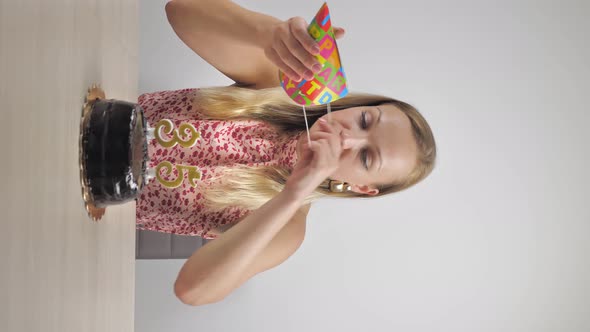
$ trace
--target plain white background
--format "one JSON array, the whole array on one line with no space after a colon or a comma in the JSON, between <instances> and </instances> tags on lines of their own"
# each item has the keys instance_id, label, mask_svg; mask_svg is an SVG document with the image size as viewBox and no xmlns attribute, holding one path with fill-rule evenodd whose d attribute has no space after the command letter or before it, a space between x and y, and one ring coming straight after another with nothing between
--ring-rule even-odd
<instances>
[{"instance_id":1,"label":"plain white background","mask_svg":"<svg viewBox=\"0 0 590 332\"><path fill-rule=\"evenodd\" d=\"M298 252L279 267L253 278L221 303L200 307L186 307L173 296L172 285L184 260L137 261L136 331L373 331L590 332L590 263L588 237L590 233L590 147L588 100L590 69L590 1L329 1L333 25L345 27L346 35L338 43L350 90L384 94L411 103L421 111L433 129L438 147L438 165L429 178L405 192L374 200L322 201L311 207L306 240ZM140 1L140 92L231 84L232 82L205 62L178 39L166 21L163 1ZM238 4L283 19L300 15L310 22L322 1L243 1Z\"/></svg>"}]
</instances>

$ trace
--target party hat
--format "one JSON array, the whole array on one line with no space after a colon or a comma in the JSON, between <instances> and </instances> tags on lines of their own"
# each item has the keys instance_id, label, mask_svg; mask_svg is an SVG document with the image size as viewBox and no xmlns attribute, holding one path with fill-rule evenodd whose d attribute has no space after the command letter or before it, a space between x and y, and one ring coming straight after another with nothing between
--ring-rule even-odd
<instances>
[{"instance_id":1,"label":"party hat","mask_svg":"<svg viewBox=\"0 0 590 332\"><path fill-rule=\"evenodd\" d=\"M303 79L299 82L292 81L289 77L279 70L279 79L283 88L290 98L300 105L318 105L327 104L346 96L348 92L346 81L346 77L343 69L334 33L331 22L329 8L325 2L309 25L307 29L309 33L315 40L318 44L320 51L316 58L323 67L319 72L315 73L313 79L309 80Z\"/></svg>"}]
</instances>

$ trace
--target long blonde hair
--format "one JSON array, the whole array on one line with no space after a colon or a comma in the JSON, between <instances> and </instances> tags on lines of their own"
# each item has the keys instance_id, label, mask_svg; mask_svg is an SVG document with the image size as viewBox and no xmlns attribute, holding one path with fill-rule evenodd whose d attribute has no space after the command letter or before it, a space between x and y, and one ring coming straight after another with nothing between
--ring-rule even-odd
<instances>
[{"instance_id":1,"label":"long blonde hair","mask_svg":"<svg viewBox=\"0 0 590 332\"><path fill-rule=\"evenodd\" d=\"M264 121L274 127L283 135L292 135L306 130L301 106L293 102L280 87L256 90L232 86L227 87L209 87L197 89L193 105L206 119L219 120L232 120L251 119ZM216 179L220 181L219 185L209 186L203 193L207 205L214 209L222 209L229 206L236 206L252 210L258 208L282 190L290 173L289 169L279 166L269 166L251 167L239 164L226 167L222 172L223 176ZM378 186L379 192L376 197L404 190L426 178L434 168L436 156L436 146L432 132L427 122L417 110L409 104L395 99L373 94L350 92L347 96L331 103L331 111L337 111L351 107L366 106L376 106L389 103L394 105L406 114L410 120L418 149L417 164L404 181ZM353 192L334 193L329 190L327 179L310 195L306 198L305 203L324 197L369 197L365 195ZM306 108L309 126L326 113L326 106L310 106Z\"/></svg>"}]
</instances>

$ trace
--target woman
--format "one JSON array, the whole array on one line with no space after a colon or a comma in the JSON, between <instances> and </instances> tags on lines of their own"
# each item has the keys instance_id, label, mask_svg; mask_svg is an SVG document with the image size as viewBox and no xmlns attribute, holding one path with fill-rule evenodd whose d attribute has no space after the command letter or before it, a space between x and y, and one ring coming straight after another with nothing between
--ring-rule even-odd
<instances>
[{"instance_id":1,"label":"woman","mask_svg":"<svg viewBox=\"0 0 590 332\"><path fill-rule=\"evenodd\" d=\"M375 197L402 190L419 182L433 170L436 154L435 143L429 126L417 110L407 103L386 97L353 93L331 104L332 112L329 122L325 106L307 108L311 143L308 143L301 107L290 100L279 85L278 74L279 68L293 79L310 78L317 70L315 42L306 32L307 23L301 17L284 21L245 9L230 1L208 0L175 0L166 4L166 15L175 32L190 48L236 83L229 87L190 89L143 94L139 100L151 125L162 119L171 119L176 126L184 122L190 122L202 135L195 146L163 148L152 141L148 149L152 167L165 160L174 164L197 165L203 174L195 189L186 183L175 189L162 188L155 180L145 187L137 203L137 228L215 239L195 252L182 267L174 286L175 295L185 304L200 305L219 301L254 275L278 265L295 252L303 241L310 202L318 197ZM343 37L343 29L335 28L336 38Z\"/></svg>"}]
</instances>

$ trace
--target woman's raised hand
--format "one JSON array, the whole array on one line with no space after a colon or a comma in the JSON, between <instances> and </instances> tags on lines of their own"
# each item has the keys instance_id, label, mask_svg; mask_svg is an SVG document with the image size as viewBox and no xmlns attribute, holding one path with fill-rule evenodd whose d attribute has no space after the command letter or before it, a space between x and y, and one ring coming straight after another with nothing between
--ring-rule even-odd
<instances>
[{"instance_id":1,"label":"woman's raised hand","mask_svg":"<svg viewBox=\"0 0 590 332\"><path fill-rule=\"evenodd\" d=\"M293 193L299 198L304 198L315 190L322 182L336 171L339 165L340 157L344 149L343 144L344 135L341 127L334 123L329 123L322 119L318 119L318 123L321 129L310 133L311 143L311 147L306 140L302 145L302 153L285 185L285 189Z\"/></svg>"},{"instance_id":2,"label":"woman's raised hand","mask_svg":"<svg viewBox=\"0 0 590 332\"><path fill-rule=\"evenodd\" d=\"M302 17L292 17L292 18L274 25L269 34L267 39L264 44L264 50L265 54L269 59L272 62L290 78L295 81L299 81L303 78L309 80L313 78L313 73L319 72L322 67L315 56L320 53L320 47L307 31L308 24ZM337 27L333 27L336 40L340 38L344 35L344 29Z\"/></svg>"}]
</instances>

